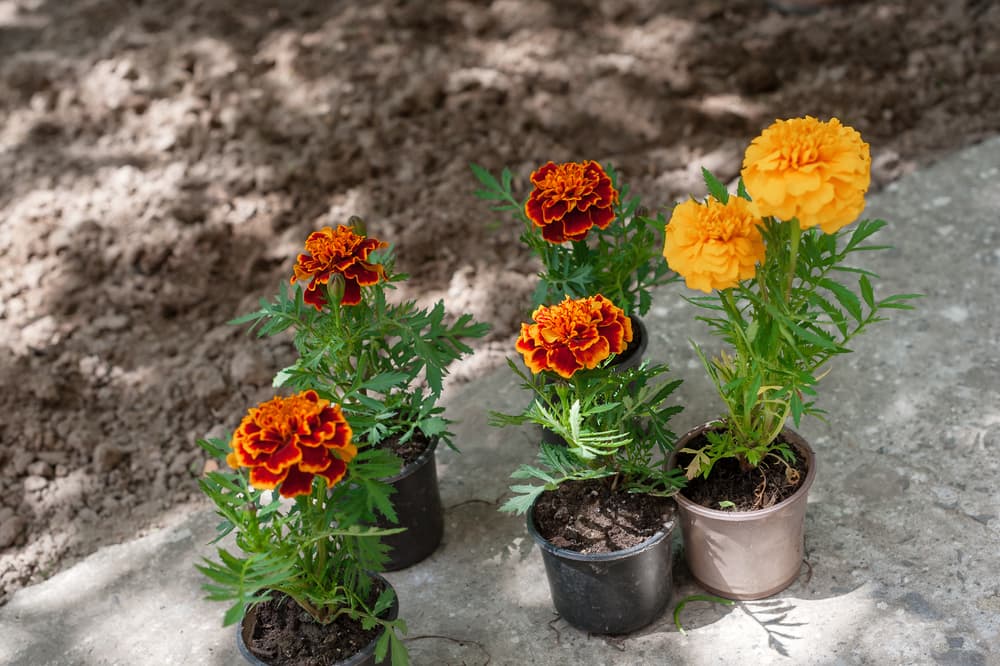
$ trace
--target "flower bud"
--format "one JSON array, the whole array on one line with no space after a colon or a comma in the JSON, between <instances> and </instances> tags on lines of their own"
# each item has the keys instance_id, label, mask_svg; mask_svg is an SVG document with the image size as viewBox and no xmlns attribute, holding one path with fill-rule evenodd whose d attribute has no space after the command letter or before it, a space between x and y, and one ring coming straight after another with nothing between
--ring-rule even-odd
<instances>
[{"instance_id":1,"label":"flower bud","mask_svg":"<svg viewBox=\"0 0 1000 666\"><path fill-rule=\"evenodd\" d=\"M339 306L343 299L345 288L345 283L343 275L339 274L331 275L327 283L327 290L328 300L331 306Z\"/></svg>"},{"instance_id":2,"label":"flower bud","mask_svg":"<svg viewBox=\"0 0 1000 666\"><path fill-rule=\"evenodd\" d=\"M363 219L353 214L348 220L349 225L356 235L364 237L367 236L366 225Z\"/></svg>"}]
</instances>

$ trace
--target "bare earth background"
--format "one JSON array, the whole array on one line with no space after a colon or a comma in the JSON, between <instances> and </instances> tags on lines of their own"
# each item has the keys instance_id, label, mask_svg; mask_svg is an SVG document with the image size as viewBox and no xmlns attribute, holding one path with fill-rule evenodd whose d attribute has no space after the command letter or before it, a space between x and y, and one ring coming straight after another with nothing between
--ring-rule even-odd
<instances>
[{"instance_id":1,"label":"bare earth background","mask_svg":"<svg viewBox=\"0 0 1000 666\"><path fill-rule=\"evenodd\" d=\"M296 253L310 231L360 213L373 234L397 245L400 266L413 277L399 295L430 303L438 298L495 326L450 381L463 382L501 363L528 302L535 266L517 239L518 227L490 225L497 218L474 197L469 162L513 169L522 195L527 174L545 160L597 159L618 166L644 203L655 209L702 190L698 171L703 164L725 180L735 178L745 144L776 117L835 115L862 132L873 148L875 188L936 157L1000 131L1000 3L980 0L841 2L812 16L783 15L759 0L469 0L330 2L298 0L0 0L0 600L105 545L131 538L205 503L195 483L206 462L194 440L203 435L227 436L250 405L272 396L269 379L292 358L288 340L256 340L226 323L286 282Z\"/></svg>"}]
</instances>

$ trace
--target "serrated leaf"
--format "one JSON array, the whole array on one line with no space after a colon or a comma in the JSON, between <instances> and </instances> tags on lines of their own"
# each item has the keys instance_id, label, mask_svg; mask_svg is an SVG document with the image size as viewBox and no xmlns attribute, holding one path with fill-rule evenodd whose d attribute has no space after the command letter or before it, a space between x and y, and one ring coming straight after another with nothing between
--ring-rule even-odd
<instances>
[{"instance_id":1,"label":"serrated leaf","mask_svg":"<svg viewBox=\"0 0 1000 666\"><path fill-rule=\"evenodd\" d=\"M887 225L886 221L881 219L874 220L862 220L855 229L850 238L847 245L848 251L855 248L859 244L872 235Z\"/></svg>"},{"instance_id":2,"label":"serrated leaf","mask_svg":"<svg viewBox=\"0 0 1000 666\"><path fill-rule=\"evenodd\" d=\"M737 190L737 196L747 200L751 200L749 194L746 189L742 176L738 179Z\"/></svg>"},{"instance_id":3,"label":"serrated leaf","mask_svg":"<svg viewBox=\"0 0 1000 666\"><path fill-rule=\"evenodd\" d=\"M404 384L409 380L410 374L399 372L385 372L372 377L361 384L360 389L373 391L383 393L394 387Z\"/></svg>"},{"instance_id":4,"label":"serrated leaf","mask_svg":"<svg viewBox=\"0 0 1000 666\"><path fill-rule=\"evenodd\" d=\"M382 664L388 652L391 632L391 630L387 629L377 638L374 655L375 663Z\"/></svg>"},{"instance_id":5,"label":"serrated leaf","mask_svg":"<svg viewBox=\"0 0 1000 666\"><path fill-rule=\"evenodd\" d=\"M492 174L486 168L474 163L470 163L470 167L477 179L485 186L495 191L501 191L501 187L500 184Z\"/></svg>"},{"instance_id":6,"label":"serrated leaf","mask_svg":"<svg viewBox=\"0 0 1000 666\"><path fill-rule=\"evenodd\" d=\"M863 299L868 306L868 307L873 309L876 307L874 299L874 295L872 286L867 276L863 275L859 279L859 286Z\"/></svg>"},{"instance_id":7,"label":"serrated leaf","mask_svg":"<svg viewBox=\"0 0 1000 666\"><path fill-rule=\"evenodd\" d=\"M725 186L707 169L703 167L701 170L706 187L711 196L723 204L728 203L729 194Z\"/></svg>"},{"instance_id":8,"label":"serrated leaf","mask_svg":"<svg viewBox=\"0 0 1000 666\"><path fill-rule=\"evenodd\" d=\"M275 375L272 381L272 388L279 388L285 385L294 375L294 366L291 366L278 371Z\"/></svg>"},{"instance_id":9,"label":"serrated leaf","mask_svg":"<svg viewBox=\"0 0 1000 666\"><path fill-rule=\"evenodd\" d=\"M807 299L813 304L819 307L829 316L832 323L840 331L841 335L846 336L848 331L847 325L847 321L842 312L831 303L816 292L807 292Z\"/></svg>"},{"instance_id":10,"label":"serrated leaf","mask_svg":"<svg viewBox=\"0 0 1000 666\"><path fill-rule=\"evenodd\" d=\"M389 608L395 598L395 594L391 588L387 587L382 591L377 599L372 613L377 616L381 616L383 612Z\"/></svg>"},{"instance_id":11,"label":"serrated leaf","mask_svg":"<svg viewBox=\"0 0 1000 666\"><path fill-rule=\"evenodd\" d=\"M516 495L505 502L498 510L505 513L514 513L522 515L529 510L535 498L539 494L545 489L538 486L538 493L532 494Z\"/></svg>"},{"instance_id":12,"label":"serrated leaf","mask_svg":"<svg viewBox=\"0 0 1000 666\"><path fill-rule=\"evenodd\" d=\"M818 284L829 291L834 294L840 304L859 322L863 319L863 314L860 302L858 298L851 290L837 282L827 278L819 280Z\"/></svg>"}]
</instances>

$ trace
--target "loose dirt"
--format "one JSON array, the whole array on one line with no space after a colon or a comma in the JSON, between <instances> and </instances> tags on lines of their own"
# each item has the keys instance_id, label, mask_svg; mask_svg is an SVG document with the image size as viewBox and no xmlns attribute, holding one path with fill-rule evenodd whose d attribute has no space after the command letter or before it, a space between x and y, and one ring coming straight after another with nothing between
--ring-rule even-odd
<instances>
[{"instance_id":1,"label":"loose dirt","mask_svg":"<svg viewBox=\"0 0 1000 666\"><path fill-rule=\"evenodd\" d=\"M474 197L470 161L495 171L510 165L522 194L530 170L547 160L596 159L614 164L650 208L703 192L698 170L705 165L725 181L736 177L744 145L775 117L838 116L872 143L876 189L917 165L1000 132L1000 3L977 0L946 2L836 2L812 16L784 15L760 0L492 0L326 2L241 0L0 0L0 603L25 584L43 579L102 546L131 538L205 504L196 484L207 463L194 441L204 435L227 436L250 405L272 396L271 377L292 358L287 338L258 340L225 323L286 282L297 251L310 230L360 214L373 234L397 245L400 267L413 276L399 295L428 304L442 297L453 312L468 311L495 328L450 378L462 382L502 363L529 300L535 265L517 239L519 228L500 220Z\"/></svg>"}]
</instances>

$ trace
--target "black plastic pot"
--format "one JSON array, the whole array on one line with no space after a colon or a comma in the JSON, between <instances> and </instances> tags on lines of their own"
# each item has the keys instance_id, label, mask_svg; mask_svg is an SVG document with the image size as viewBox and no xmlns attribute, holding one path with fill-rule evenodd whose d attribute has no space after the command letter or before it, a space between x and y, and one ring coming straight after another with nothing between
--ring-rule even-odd
<instances>
[{"instance_id":1,"label":"black plastic pot","mask_svg":"<svg viewBox=\"0 0 1000 666\"><path fill-rule=\"evenodd\" d=\"M443 536L444 518L440 496L436 465L436 450L439 440L434 437L427 448L417 459L403 468L399 474L386 480L396 490L390 498L400 520L396 526L385 520L379 520L380 527L405 527L406 531L382 538L382 542L390 546L389 561L385 568L386 571L395 571L409 567L425 559L433 553L441 542Z\"/></svg>"},{"instance_id":2,"label":"black plastic pot","mask_svg":"<svg viewBox=\"0 0 1000 666\"><path fill-rule=\"evenodd\" d=\"M628 549L611 553L585 554L557 547L540 535L534 525L534 504L527 513L527 530L541 550L553 603L558 613L574 627L596 634L627 634L650 624L660 617L670 602L672 591L672 548L673 524L638 545Z\"/></svg>"},{"instance_id":3,"label":"black plastic pot","mask_svg":"<svg viewBox=\"0 0 1000 666\"><path fill-rule=\"evenodd\" d=\"M253 606L246 611L242 620L236 627L236 637L237 647L240 653L251 666L274 666L269 662L263 661L250 651L247 644L256 627L257 607ZM388 654L382 662L376 662L374 657L376 643L381 633L363 649L349 658L333 662L333 666L375 666L379 664L388 664L390 660ZM390 621L398 617L399 607L397 596L383 618ZM374 574L387 588L394 589L384 577Z\"/></svg>"},{"instance_id":4,"label":"black plastic pot","mask_svg":"<svg viewBox=\"0 0 1000 666\"><path fill-rule=\"evenodd\" d=\"M633 329L633 340L625 350L612 361L611 367L620 370L624 370L636 367L641 363L648 345L649 333L644 323L636 314L630 316Z\"/></svg>"}]
</instances>

